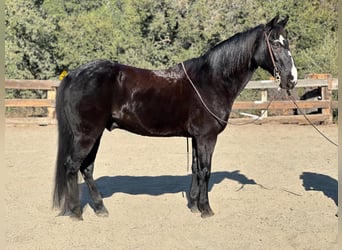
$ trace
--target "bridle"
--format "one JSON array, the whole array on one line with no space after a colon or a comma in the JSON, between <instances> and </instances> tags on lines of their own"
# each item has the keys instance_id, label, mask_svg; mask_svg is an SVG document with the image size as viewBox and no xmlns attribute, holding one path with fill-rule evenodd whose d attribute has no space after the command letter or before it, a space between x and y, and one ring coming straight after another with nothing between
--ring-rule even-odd
<instances>
[{"instance_id":1,"label":"bridle","mask_svg":"<svg viewBox=\"0 0 342 250\"><path fill-rule=\"evenodd\" d=\"M279 85L281 80L280 73L280 72L276 64L274 57L273 50L270 44L269 39L270 35L272 31L267 35L264 31L266 43L268 48L272 63L274 67L274 75L276 84L278 84Z\"/></svg>"}]
</instances>

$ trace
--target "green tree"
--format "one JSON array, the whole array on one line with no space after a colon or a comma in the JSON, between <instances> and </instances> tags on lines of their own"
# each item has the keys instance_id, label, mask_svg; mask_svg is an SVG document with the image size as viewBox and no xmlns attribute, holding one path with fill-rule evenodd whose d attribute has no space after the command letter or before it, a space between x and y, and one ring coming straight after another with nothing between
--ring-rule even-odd
<instances>
[{"instance_id":1,"label":"green tree","mask_svg":"<svg viewBox=\"0 0 342 250\"><path fill-rule=\"evenodd\" d=\"M6 53L6 78L44 79L57 77L65 67L70 70L86 62L101 58L115 60L125 64L147 68L166 68L187 59L200 56L211 47L237 33L254 26L269 21L275 14L290 15L288 27L292 53L299 70L299 76L303 78L306 74L327 72L337 76L337 0L320 0L306 1L290 0L286 1L278 0L267 1L257 0L163 0L159 1L145 0L111 0L103 1L81 0L7 0L5 6L6 31L5 35ZM254 78L268 78L269 74L259 70Z\"/></svg>"},{"instance_id":2,"label":"green tree","mask_svg":"<svg viewBox=\"0 0 342 250\"><path fill-rule=\"evenodd\" d=\"M55 26L45 17L45 13L39 10L39 8L34 1L18 0L13 0L5 2L5 23L6 27L5 38L5 68L6 78L37 79L47 79L54 75L56 68L56 45Z\"/></svg>"}]
</instances>

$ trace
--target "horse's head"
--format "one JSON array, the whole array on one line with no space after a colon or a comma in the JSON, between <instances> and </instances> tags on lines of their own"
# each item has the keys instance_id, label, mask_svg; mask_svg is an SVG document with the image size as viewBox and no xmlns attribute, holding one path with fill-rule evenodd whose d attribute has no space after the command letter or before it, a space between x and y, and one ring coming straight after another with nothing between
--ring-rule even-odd
<instances>
[{"instance_id":1,"label":"horse's head","mask_svg":"<svg viewBox=\"0 0 342 250\"><path fill-rule=\"evenodd\" d=\"M258 47L254 56L254 58L258 65L272 74L280 83L280 87L284 89L292 89L297 83L297 70L294 63L289 47L289 43L287 37L287 33L285 27L288 21L289 17L287 15L284 20L278 22L279 17L277 14L270 22L266 24L262 37L260 40Z\"/></svg>"}]
</instances>

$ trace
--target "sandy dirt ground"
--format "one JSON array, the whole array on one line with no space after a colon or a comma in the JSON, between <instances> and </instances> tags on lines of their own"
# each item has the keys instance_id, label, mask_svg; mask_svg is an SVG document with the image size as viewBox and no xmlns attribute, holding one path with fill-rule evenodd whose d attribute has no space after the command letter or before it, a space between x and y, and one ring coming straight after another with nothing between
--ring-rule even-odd
<instances>
[{"instance_id":1,"label":"sandy dirt ground","mask_svg":"<svg viewBox=\"0 0 342 250\"><path fill-rule=\"evenodd\" d=\"M96 217L88 193L82 180L80 186L82 193L83 221L74 221L67 217L58 216L58 211L52 209L52 192L57 140L57 126L6 126L6 144L5 159L7 174L5 203L6 207L6 229L7 249L176 249L337 249L337 234L338 220L335 216L337 209L337 148L324 140L309 126L264 124L264 125L229 126L219 137L214 154L212 175L209 194L211 206L215 213L213 217L202 219L199 214L192 214L187 206L186 193L190 184L190 174L187 170L186 140L182 138L160 138L142 137L118 130L104 133L96 162L95 177L110 215L106 218ZM328 136L337 142L337 125L319 127Z\"/></svg>"}]
</instances>

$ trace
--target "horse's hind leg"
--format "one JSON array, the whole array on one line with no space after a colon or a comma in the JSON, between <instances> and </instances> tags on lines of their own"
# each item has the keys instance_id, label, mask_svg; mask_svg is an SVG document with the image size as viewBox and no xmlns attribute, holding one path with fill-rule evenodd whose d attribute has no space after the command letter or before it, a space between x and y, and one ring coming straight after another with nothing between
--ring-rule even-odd
<instances>
[{"instance_id":1,"label":"horse's hind leg","mask_svg":"<svg viewBox=\"0 0 342 250\"><path fill-rule=\"evenodd\" d=\"M60 215L66 215L71 217L74 218L82 220L82 212L80 206L79 196L78 179L78 172L81 161L73 159L72 158L71 156L68 156L67 160L65 164L66 169L66 191L64 204L64 208Z\"/></svg>"},{"instance_id":2,"label":"horse's hind leg","mask_svg":"<svg viewBox=\"0 0 342 250\"><path fill-rule=\"evenodd\" d=\"M80 204L79 192L78 181L78 172L80 169L82 164L87 157L92 148L96 141L96 137L91 137L84 134L79 135L77 140L73 140L73 144L70 150L69 154L66 159L65 165L66 173L66 191L64 204L64 208L61 214L64 215L69 215L70 217L82 220L82 212Z\"/></svg>"},{"instance_id":3,"label":"horse's hind leg","mask_svg":"<svg viewBox=\"0 0 342 250\"><path fill-rule=\"evenodd\" d=\"M80 170L85 181L89 189L90 194L94 204L94 209L96 214L100 216L108 216L108 212L103 203L103 201L100 193L97 188L96 184L93 178L94 163L99 146L102 134L97 140L94 145L87 157L82 164Z\"/></svg>"}]
</instances>

